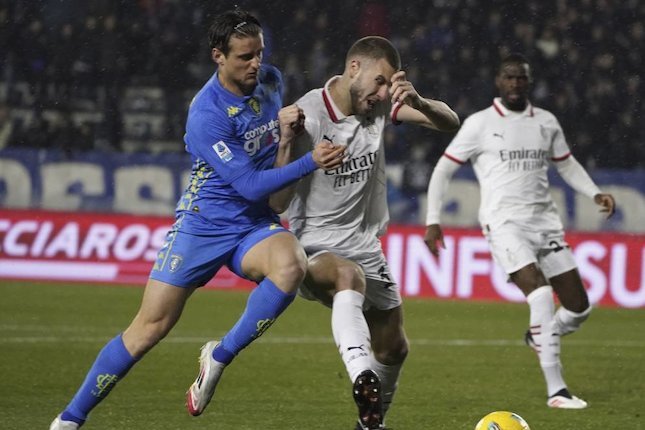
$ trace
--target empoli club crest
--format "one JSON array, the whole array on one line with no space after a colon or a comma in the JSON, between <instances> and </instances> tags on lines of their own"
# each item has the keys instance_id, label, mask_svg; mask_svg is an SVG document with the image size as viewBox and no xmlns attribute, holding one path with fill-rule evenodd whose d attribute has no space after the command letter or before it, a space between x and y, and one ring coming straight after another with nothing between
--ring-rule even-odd
<instances>
[{"instance_id":1,"label":"empoli club crest","mask_svg":"<svg viewBox=\"0 0 645 430\"><path fill-rule=\"evenodd\" d=\"M255 112L255 114L259 115L261 111L260 104L256 98L252 97L248 100L248 104L251 109Z\"/></svg>"}]
</instances>

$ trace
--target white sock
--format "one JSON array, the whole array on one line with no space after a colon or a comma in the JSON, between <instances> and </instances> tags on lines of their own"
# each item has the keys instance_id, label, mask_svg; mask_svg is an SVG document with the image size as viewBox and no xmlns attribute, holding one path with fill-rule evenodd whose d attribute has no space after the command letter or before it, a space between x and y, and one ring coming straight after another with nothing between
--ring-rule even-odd
<instances>
[{"instance_id":1,"label":"white sock","mask_svg":"<svg viewBox=\"0 0 645 430\"><path fill-rule=\"evenodd\" d=\"M382 389L382 395L384 414L386 413L391 404L398 385L398 380L403 363L391 365L381 364L371 353L370 358L370 363L371 369L375 371L380 378Z\"/></svg>"},{"instance_id":2,"label":"white sock","mask_svg":"<svg viewBox=\"0 0 645 430\"><path fill-rule=\"evenodd\" d=\"M583 322L587 319L592 309L591 304L587 309L579 313L574 312L567 309L562 306L557 310L554 316L554 322L556 330L562 335L560 336L572 333L578 330Z\"/></svg>"},{"instance_id":3,"label":"white sock","mask_svg":"<svg viewBox=\"0 0 645 430\"><path fill-rule=\"evenodd\" d=\"M555 306L553 296L553 290L551 286L541 286L530 293L526 298L530 308L530 330L534 341L536 345L536 350L539 360L546 382L548 395L551 396L566 386L562 376L562 369L560 361L560 336L555 332L553 321Z\"/></svg>"},{"instance_id":4,"label":"white sock","mask_svg":"<svg viewBox=\"0 0 645 430\"><path fill-rule=\"evenodd\" d=\"M352 290L344 290L335 294L333 301L331 321L333 336L347 370L352 383L361 372L370 368L370 361L371 349L369 328L365 319L362 308L364 301L364 296L359 292Z\"/></svg>"}]
</instances>

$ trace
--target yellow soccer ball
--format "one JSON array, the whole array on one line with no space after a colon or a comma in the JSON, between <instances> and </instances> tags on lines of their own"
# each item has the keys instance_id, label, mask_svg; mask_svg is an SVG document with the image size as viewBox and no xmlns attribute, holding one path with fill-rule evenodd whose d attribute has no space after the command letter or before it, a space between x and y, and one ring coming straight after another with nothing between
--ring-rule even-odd
<instances>
[{"instance_id":1,"label":"yellow soccer ball","mask_svg":"<svg viewBox=\"0 0 645 430\"><path fill-rule=\"evenodd\" d=\"M477 424L474 430L530 430L528 423L520 416L514 413L506 411L495 411L482 418Z\"/></svg>"}]
</instances>

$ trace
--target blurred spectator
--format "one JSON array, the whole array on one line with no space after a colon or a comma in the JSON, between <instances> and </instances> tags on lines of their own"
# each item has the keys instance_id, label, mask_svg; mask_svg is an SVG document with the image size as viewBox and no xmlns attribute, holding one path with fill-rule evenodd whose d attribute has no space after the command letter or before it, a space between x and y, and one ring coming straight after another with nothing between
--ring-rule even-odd
<instances>
[{"instance_id":1,"label":"blurred spectator","mask_svg":"<svg viewBox=\"0 0 645 430\"><path fill-rule=\"evenodd\" d=\"M24 29L20 32L19 37L22 50L17 57L19 66L20 73L28 83L33 96L40 97L42 93L47 63L47 37L44 31L42 21L38 18L33 18Z\"/></svg>"},{"instance_id":2,"label":"blurred spectator","mask_svg":"<svg viewBox=\"0 0 645 430\"><path fill-rule=\"evenodd\" d=\"M35 110L31 119L31 120L27 125L23 125L9 142L11 146L18 148L30 148L39 149L52 148L51 143L52 139L51 128L47 120L42 115L42 110Z\"/></svg>"},{"instance_id":3,"label":"blurred spectator","mask_svg":"<svg viewBox=\"0 0 645 430\"><path fill-rule=\"evenodd\" d=\"M576 156L585 167L645 168L645 122L642 117L645 88L641 78L645 63L645 4L640 0L615 2L595 0L527 0L520 5L500 0L488 2L433 0L396 1L392 0L277 0L265 3L239 0L240 7L254 10L266 26L267 59L282 68L285 84L285 102L290 103L309 90L322 85L325 77L341 71L348 43L366 34L379 34L390 38L400 51L405 70L420 92L447 101L463 118L490 102L496 92L490 83L500 56L514 49L524 52L536 69L532 102L552 111L560 120ZM14 139L19 146L49 147L59 144L74 150L122 150L124 140L140 139L134 147L154 150L156 140L181 142L189 97L215 71L204 34L214 13L221 11L222 3L205 0L151 0L129 1L89 0L0 0L0 99L25 121L12 124ZM398 126L385 134L388 160L404 164L416 161L433 165L449 137ZM144 87L160 93L163 106L150 105L149 111L136 111L142 121L126 121L131 114L124 96L128 89ZM48 122L45 118L72 116L83 113L83 144L68 136L72 121ZM143 132L132 137L124 124L136 123ZM427 152L414 150L425 145ZM159 117L165 121L159 131Z\"/></svg>"},{"instance_id":4,"label":"blurred spectator","mask_svg":"<svg viewBox=\"0 0 645 430\"><path fill-rule=\"evenodd\" d=\"M77 52L77 47L79 42L73 24L68 22L62 25L59 31L55 36L50 50L52 53L52 58L49 71L53 90L53 98L60 100L68 100L71 94L70 90L73 83L72 68Z\"/></svg>"},{"instance_id":5,"label":"blurred spectator","mask_svg":"<svg viewBox=\"0 0 645 430\"><path fill-rule=\"evenodd\" d=\"M374 0L366 0L363 4L360 11L358 19L358 25L357 37L363 37L372 35L376 35L388 38L390 37L389 12L387 7L382 1Z\"/></svg>"}]
</instances>

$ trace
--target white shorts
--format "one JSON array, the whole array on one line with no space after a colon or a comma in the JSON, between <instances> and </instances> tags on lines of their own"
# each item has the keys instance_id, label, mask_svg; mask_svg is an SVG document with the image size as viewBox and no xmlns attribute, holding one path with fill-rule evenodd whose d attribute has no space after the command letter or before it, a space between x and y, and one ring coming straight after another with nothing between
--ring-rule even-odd
<instances>
[{"instance_id":1,"label":"white shorts","mask_svg":"<svg viewBox=\"0 0 645 430\"><path fill-rule=\"evenodd\" d=\"M511 223L506 223L492 230L484 229L484 234L489 243L493 257L498 264L509 274L513 273L522 268L532 263L536 263L540 268L544 276L548 279L576 268L575 260L570 248L564 239L564 234L563 230L537 231L532 231Z\"/></svg>"},{"instance_id":2,"label":"white shorts","mask_svg":"<svg viewBox=\"0 0 645 430\"><path fill-rule=\"evenodd\" d=\"M352 235L338 234L334 231L322 230L312 234L303 234L299 239L305 250L309 259L326 252L331 252L338 256L352 261L362 267L366 277L366 291L364 309L375 308L379 310L387 310L395 308L402 304L399 286L394 282L386 259L381 248L379 238L356 234ZM299 295L306 299L319 301L327 306L332 304L319 299L304 282L299 289Z\"/></svg>"}]
</instances>

